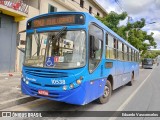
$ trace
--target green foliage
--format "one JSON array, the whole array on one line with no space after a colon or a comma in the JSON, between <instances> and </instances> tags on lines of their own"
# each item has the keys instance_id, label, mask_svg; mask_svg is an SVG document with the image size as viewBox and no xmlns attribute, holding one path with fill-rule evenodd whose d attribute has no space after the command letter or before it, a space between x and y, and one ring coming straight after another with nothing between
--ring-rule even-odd
<instances>
[{"instance_id":1,"label":"green foliage","mask_svg":"<svg viewBox=\"0 0 160 120\"><path fill-rule=\"evenodd\" d=\"M127 17L127 13L125 12L121 13L123 14L118 14L112 11L113 12L111 12L106 16L102 18L97 16L97 20L98 19L107 26L114 31L117 32L118 28L118 25L120 21L125 19Z\"/></svg>"},{"instance_id":2,"label":"green foliage","mask_svg":"<svg viewBox=\"0 0 160 120\"><path fill-rule=\"evenodd\" d=\"M145 58L153 58L153 59L157 57L159 54L160 56L160 51L158 50L154 50L150 51L145 51L147 52L140 57Z\"/></svg>"},{"instance_id":3,"label":"green foliage","mask_svg":"<svg viewBox=\"0 0 160 120\"><path fill-rule=\"evenodd\" d=\"M124 12L120 14L118 14L114 12L110 12L108 15L102 18L97 16L97 20L98 19L108 27L118 34L120 36L125 39L131 44L139 50L142 54L142 56L145 54L150 46L156 47L156 42L154 41L153 34L155 33L152 33L149 35L148 36L146 31L142 31L141 28L143 28L145 25L145 19L143 18L139 21L133 22L135 23L130 23L128 22L126 26L118 26L120 22L121 21L126 19L127 18L127 14L128 13ZM145 40L148 40L149 42L149 44L145 43Z\"/></svg>"}]
</instances>

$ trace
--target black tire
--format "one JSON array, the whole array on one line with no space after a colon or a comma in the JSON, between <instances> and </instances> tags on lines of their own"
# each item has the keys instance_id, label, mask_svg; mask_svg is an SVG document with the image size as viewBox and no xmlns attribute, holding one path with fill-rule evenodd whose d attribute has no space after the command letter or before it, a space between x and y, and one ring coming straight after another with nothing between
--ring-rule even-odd
<instances>
[{"instance_id":1,"label":"black tire","mask_svg":"<svg viewBox=\"0 0 160 120\"><path fill-rule=\"evenodd\" d=\"M134 74L132 72L131 81L130 81L125 85L129 86L132 86L133 84L134 78Z\"/></svg>"},{"instance_id":2,"label":"black tire","mask_svg":"<svg viewBox=\"0 0 160 120\"><path fill-rule=\"evenodd\" d=\"M104 94L100 97L97 99L97 102L101 104L107 103L108 102L110 97L111 97L112 89L112 88L111 84L109 80L107 80L106 83L104 91Z\"/></svg>"}]
</instances>

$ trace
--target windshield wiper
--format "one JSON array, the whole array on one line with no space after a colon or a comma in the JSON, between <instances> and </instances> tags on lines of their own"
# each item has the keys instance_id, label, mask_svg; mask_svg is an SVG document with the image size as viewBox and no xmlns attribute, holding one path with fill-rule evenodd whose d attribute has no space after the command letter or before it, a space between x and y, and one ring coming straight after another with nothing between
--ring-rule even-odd
<instances>
[{"instance_id":1,"label":"windshield wiper","mask_svg":"<svg viewBox=\"0 0 160 120\"><path fill-rule=\"evenodd\" d=\"M38 35L36 29L34 31L34 35L37 46L37 51L33 56L37 54L38 57L40 52L43 36L42 36L41 40L37 35Z\"/></svg>"},{"instance_id":2,"label":"windshield wiper","mask_svg":"<svg viewBox=\"0 0 160 120\"><path fill-rule=\"evenodd\" d=\"M63 27L55 36L54 39L58 39L63 32L67 29L67 27Z\"/></svg>"},{"instance_id":3,"label":"windshield wiper","mask_svg":"<svg viewBox=\"0 0 160 120\"><path fill-rule=\"evenodd\" d=\"M36 29L34 29L34 37L37 44L38 46L38 39Z\"/></svg>"}]
</instances>

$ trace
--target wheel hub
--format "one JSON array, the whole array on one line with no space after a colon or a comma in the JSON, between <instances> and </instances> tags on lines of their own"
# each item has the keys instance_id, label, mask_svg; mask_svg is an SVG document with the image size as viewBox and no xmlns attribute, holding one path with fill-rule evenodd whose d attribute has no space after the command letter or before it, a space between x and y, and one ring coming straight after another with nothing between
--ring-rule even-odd
<instances>
[{"instance_id":1,"label":"wheel hub","mask_svg":"<svg viewBox=\"0 0 160 120\"><path fill-rule=\"evenodd\" d=\"M104 96L104 98L108 97L110 91L109 90L108 86L105 86L103 98Z\"/></svg>"}]
</instances>

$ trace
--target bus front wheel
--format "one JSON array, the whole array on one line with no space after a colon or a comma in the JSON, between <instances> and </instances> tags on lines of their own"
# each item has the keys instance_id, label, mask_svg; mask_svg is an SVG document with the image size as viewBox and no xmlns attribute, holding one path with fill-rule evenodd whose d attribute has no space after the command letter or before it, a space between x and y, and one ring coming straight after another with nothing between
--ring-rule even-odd
<instances>
[{"instance_id":1,"label":"bus front wheel","mask_svg":"<svg viewBox=\"0 0 160 120\"><path fill-rule=\"evenodd\" d=\"M103 104L108 102L110 97L111 97L112 89L112 88L111 84L109 80L107 80L106 83L104 90L104 94L99 98L97 100L98 103Z\"/></svg>"}]
</instances>

